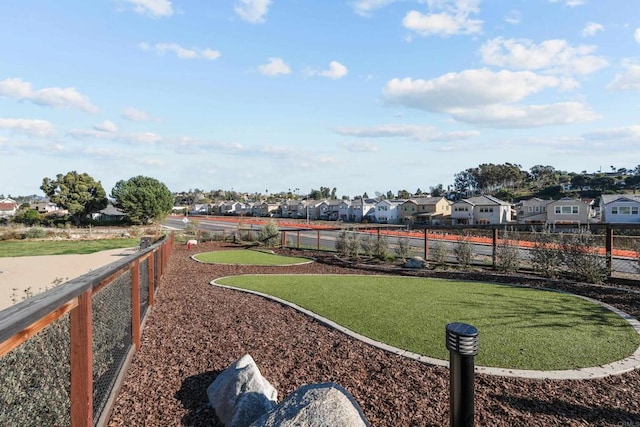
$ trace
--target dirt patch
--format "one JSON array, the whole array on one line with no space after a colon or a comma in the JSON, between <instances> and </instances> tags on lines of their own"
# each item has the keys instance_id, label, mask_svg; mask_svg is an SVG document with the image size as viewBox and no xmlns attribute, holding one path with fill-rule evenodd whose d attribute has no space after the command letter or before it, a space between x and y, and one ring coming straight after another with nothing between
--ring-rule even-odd
<instances>
[{"instance_id":1,"label":"dirt patch","mask_svg":"<svg viewBox=\"0 0 640 427\"><path fill-rule=\"evenodd\" d=\"M280 400L303 384L336 381L354 395L371 424L377 426L449 425L449 374L447 369L427 365L400 357L366 345L319 323L292 309L260 297L211 286L209 282L214 278L245 273L275 274L290 273L335 274L389 274L384 268L360 269L346 266L330 254L290 251L284 253L318 257L318 262L299 266L263 267L198 264L188 257L195 252L235 248L214 242L200 244L190 254L184 245L176 245L157 297L157 303L145 326L142 348L135 356L109 422L109 426L156 425L218 426L214 413L207 405L206 388L220 372L236 359L247 353L253 356L264 375L278 390ZM476 426L541 426L558 425L579 426L596 425L601 426L640 425L640 371L633 371L625 374L596 380L532 380L476 375ZM574 284L522 278L528 284L560 289L602 300L638 318L640 309L640 295L626 288ZM394 270L394 274L447 276L461 273ZM514 283L514 278L483 273L484 279ZM480 272L466 278L479 278Z\"/></svg>"}]
</instances>

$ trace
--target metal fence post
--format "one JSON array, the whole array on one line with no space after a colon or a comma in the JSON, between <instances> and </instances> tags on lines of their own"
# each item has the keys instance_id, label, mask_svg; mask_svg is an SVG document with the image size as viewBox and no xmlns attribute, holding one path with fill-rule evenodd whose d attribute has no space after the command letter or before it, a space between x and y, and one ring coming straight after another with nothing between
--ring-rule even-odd
<instances>
[{"instance_id":1,"label":"metal fence post","mask_svg":"<svg viewBox=\"0 0 640 427\"><path fill-rule=\"evenodd\" d=\"M492 242L492 265L493 269L497 269L498 242L499 230L496 228L493 229Z\"/></svg>"},{"instance_id":2,"label":"metal fence post","mask_svg":"<svg viewBox=\"0 0 640 427\"><path fill-rule=\"evenodd\" d=\"M428 241L428 230L429 229L425 228L424 233L424 260L427 261L428 259L429 254Z\"/></svg>"},{"instance_id":3,"label":"metal fence post","mask_svg":"<svg viewBox=\"0 0 640 427\"><path fill-rule=\"evenodd\" d=\"M606 228L605 241L606 260L607 272L607 278L611 278L613 270L613 243L614 233L612 228L608 224Z\"/></svg>"},{"instance_id":4,"label":"metal fence post","mask_svg":"<svg viewBox=\"0 0 640 427\"><path fill-rule=\"evenodd\" d=\"M474 357L478 351L478 330L472 325L457 322L446 324L446 346L450 353L450 427L474 427Z\"/></svg>"}]
</instances>

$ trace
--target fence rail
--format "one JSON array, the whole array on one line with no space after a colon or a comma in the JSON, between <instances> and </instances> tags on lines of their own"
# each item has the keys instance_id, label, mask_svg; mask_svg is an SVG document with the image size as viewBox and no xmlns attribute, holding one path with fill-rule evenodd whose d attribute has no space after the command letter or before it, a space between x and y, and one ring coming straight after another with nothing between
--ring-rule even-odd
<instances>
[{"instance_id":1,"label":"fence rail","mask_svg":"<svg viewBox=\"0 0 640 427\"><path fill-rule=\"evenodd\" d=\"M168 262L173 242L173 234L144 250L84 275L23 301L0 312L0 377L4 379L0 385L0 425L48 425L81 427L105 424L110 409L109 403L117 391L117 386L133 354L140 346L141 329L149 308L154 305L154 297Z\"/></svg>"}]
</instances>

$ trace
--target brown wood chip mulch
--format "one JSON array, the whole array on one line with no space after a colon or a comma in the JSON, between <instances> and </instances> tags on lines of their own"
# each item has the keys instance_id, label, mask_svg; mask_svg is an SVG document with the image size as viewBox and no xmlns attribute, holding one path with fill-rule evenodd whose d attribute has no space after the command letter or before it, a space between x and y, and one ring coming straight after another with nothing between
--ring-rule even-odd
<instances>
[{"instance_id":1,"label":"brown wood chip mulch","mask_svg":"<svg viewBox=\"0 0 640 427\"><path fill-rule=\"evenodd\" d=\"M176 245L157 296L156 304L145 325L141 348L135 355L110 417L108 426L220 426L207 402L206 388L222 370L238 358L248 353L254 358L264 376L278 391L280 400L303 384L333 381L340 384L355 397L372 426L433 426L449 425L449 375L447 369L423 364L371 347L324 326L292 309L259 297L212 286L208 282L217 277L247 273L364 273L337 264L324 255L327 261L292 267L217 266L198 263L188 258L192 253L220 249L223 244L212 242L195 246L190 254L184 245ZM532 380L476 375L475 418L477 426L640 426L640 370L596 380ZM639 318L640 297L638 293L593 286L563 284L556 287L600 299Z\"/></svg>"}]
</instances>

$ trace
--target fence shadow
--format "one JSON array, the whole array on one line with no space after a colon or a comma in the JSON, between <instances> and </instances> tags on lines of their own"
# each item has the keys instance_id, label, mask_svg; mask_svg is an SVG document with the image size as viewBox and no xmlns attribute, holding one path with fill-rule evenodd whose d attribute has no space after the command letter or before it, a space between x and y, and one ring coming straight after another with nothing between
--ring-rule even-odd
<instances>
[{"instance_id":1,"label":"fence shadow","mask_svg":"<svg viewBox=\"0 0 640 427\"><path fill-rule=\"evenodd\" d=\"M606 423L616 423L621 426L640 426L640 414L630 410L626 410L621 408L615 409L608 407L605 408L596 404L596 402L585 402L585 405L578 404L556 399L545 401L539 399L513 396L499 395L495 395L490 396L497 401L509 406L516 408L521 411L530 413L534 417L542 414L555 415L562 414L571 419L577 422L598 425Z\"/></svg>"},{"instance_id":2,"label":"fence shadow","mask_svg":"<svg viewBox=\"0 0 640 427\"><path fill-rule=\"evenodd\" d=\"M182 417L181 422L182 426L201 427L220 427L224 426L218 420L213 409L209 405L207 394L207 388L222 371L219 370L215 371L209 371L187 377L183 381L180 389L176 392L174 397L180 401L182 405L189 412Z\"/></svg>"}]
</instances>

